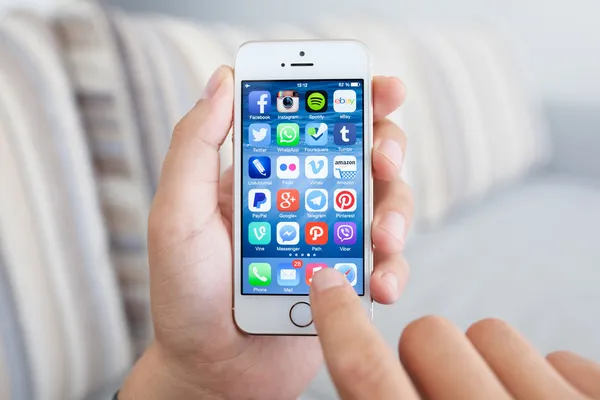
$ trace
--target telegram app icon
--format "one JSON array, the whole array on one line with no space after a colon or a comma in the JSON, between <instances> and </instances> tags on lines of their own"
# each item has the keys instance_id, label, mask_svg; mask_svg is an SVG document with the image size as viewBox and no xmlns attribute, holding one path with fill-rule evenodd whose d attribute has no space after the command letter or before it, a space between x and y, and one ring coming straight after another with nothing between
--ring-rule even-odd
<instances>
[{"instance_id":1,"label":"telegram app icon","mask_svg":"<svg viewBox=\"0 0 600 400\"><path fill-rule=\"evenodd\" d=\"M327 210L328 204L328 194L327 190L323 189L310 189L306 191L305 198L305 206L307 211L312 212L322 212Z\"/></svg>"}]
</instances>

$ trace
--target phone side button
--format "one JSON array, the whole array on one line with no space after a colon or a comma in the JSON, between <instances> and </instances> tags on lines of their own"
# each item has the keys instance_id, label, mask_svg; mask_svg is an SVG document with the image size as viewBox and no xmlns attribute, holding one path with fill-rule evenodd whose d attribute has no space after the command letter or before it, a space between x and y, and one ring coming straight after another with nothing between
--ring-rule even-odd
<instances>
[{"instance_id":1,"label":"phone side button","mask_svg":"<svg viewBox=\"0 0 600 400\"><path fill-rule=\"evenodd\" d=\"M312 316L311 309L309 304L305 302L298 302L291 307L289 314L291 322L295 325L302 328L307 327L311 325L313 321Z\"/></svg>"}]
</instances>

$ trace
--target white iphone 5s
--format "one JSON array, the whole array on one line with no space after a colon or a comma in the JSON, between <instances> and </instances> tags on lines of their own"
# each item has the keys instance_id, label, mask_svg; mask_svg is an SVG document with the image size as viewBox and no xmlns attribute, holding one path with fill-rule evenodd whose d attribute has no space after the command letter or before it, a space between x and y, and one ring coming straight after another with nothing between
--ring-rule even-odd
<instances>
[{"instance_id":1,"label":"white iphone 5s","mask_svg":"<svg viewBox=\"0 0 600 400\"><path fill-rule=\"evenodd\" d=\"M372 216L372 111L370 57L367 49L360 41L290 41L250 42L241 46L237 53L235 63L234 153L234 317L239 329L251 334L286 335L316 335L310 309L309 292L313 275L326 268L334 268L344 274L360 298L367 312L372 316L372 303L369 283L372 267L371 224Z\"/></svg>"}]
</instances>

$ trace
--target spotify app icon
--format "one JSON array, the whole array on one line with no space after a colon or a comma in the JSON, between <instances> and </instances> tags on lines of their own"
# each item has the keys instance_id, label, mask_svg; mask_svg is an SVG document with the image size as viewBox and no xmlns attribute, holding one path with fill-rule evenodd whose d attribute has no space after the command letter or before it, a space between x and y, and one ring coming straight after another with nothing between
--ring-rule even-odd
<instances>
[{"instance_id":1,"label":"spotify app icon","mask_svg":"<svg viewBox=\"0 0 600 400\"><path fill-rule=\"evenodd\" d=\"M328 96L326 91L320 90L314 91L307 91L305 99L305 107L306 111L311 112L326 112L328 104L327 98Z\"/></svg>"}]
</instances>

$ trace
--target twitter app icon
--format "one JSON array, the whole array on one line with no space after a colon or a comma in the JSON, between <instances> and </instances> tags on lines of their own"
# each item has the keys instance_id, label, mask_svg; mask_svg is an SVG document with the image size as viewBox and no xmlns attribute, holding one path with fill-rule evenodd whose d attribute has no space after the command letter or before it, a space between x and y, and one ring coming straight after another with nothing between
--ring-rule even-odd
<instances>
[{"instance_id":1,"label":"twitter app icon","mask_svg":"<svg viewBox=\"0 0 600 400\"><path fill-rule=\"evenodd\" d=\"M271 141L271 128L269 124L261 123L254 123L249 126L249 144L255 146L268 146Z\"/></svg>"}]
</instances>

